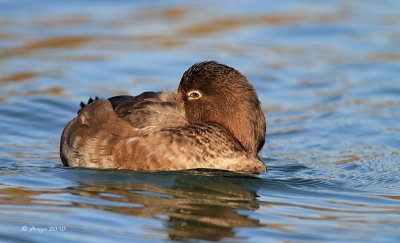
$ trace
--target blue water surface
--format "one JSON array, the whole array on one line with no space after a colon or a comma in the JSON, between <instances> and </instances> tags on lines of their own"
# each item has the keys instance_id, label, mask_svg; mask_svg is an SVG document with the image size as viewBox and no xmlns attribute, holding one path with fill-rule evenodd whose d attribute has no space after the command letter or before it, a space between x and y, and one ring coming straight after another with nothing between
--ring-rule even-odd
<instances>
[{"instance_id":1,"label":"blue water surface","mask_svg":"<svg viewBox=\"0 0 400 243\"><path fill-rule=\"evenodd\" d=\"M79 1L56 1L2 0L0 4L0 241L13 242L103 242L116 241L158 242L167 241L279 242L400 242L400 0L371 1L313 1L299 0L281 1L107 1L101 0ZM80 101L92 96L108 97L120 94L136 94L148 90L175 90L184 71L194 63L206 60L215 60L237 68L250 80L257 90L267 118L267 140L260 154L270 171L257 177L210 171L139 173L129 171L95 170L62 167L59 157L59 138L65 124L76 115Z\"/></svg>"}]
</instances>

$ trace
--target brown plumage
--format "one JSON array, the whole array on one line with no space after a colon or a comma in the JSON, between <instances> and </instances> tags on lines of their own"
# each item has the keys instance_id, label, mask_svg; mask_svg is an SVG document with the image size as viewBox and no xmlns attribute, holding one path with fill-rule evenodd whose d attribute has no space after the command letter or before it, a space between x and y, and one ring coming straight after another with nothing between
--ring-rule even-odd
<instances>
[{"instance_id":1,"label":"brown plumage","mask_svg":"<svg viewBox=\"0 0 400 243\"><path fill-rule=\"evenodd\" d=\"M225 170L248 173L257 173L267 171L264 163L258 158L257 153L263 146L265 139L265 119L256 93L251 85L244 76L234 69L216 62L211 61L195 64L184 73L176 95L171 92L146 92L136 96L118 96L105 100L100 99L89 102L86 106L82 104L82 109L77 116L67 124L61 137L60 152L61 159L64 165L77 167L131 169L137 171L157 171L195 169L201 168Z\"/></svg>"}]
</instances>

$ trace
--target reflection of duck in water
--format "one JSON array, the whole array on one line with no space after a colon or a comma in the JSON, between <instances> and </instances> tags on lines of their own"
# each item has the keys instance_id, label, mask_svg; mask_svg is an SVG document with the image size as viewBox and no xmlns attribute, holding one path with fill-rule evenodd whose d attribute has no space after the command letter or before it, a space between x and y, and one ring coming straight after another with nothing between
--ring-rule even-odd
<instances>
[{"instance_id":1,"label":"reflection of duck in water","mask_svg":"<svg viewBox=\"0 0 400 243\"><path fill-rule=\"evenodd\" d=\"M137 96L121 96L113 97L108 100L96 100L83 108L77 117L68 123L63 132L60 145L61 158L64 165L76 167L129 169L140 171L180 170L202 168L216 169L250 173L257 173L267 171L264 163L258 158L257 153L263 146L265 139L265 119L256 92L246 78L233 68L211 61L195 64L184 73L176 95L168 92L147 92Z\"/></svg>"},{"instance_id":2,"label":"reflection of duck in water","mask_svg":"<svg viewBox=\"0 0 400 243\"><path fill-rule=\"evenodd\" d=\"M125 223L126 216L132 217L131 224L119 230L124 231L129 235L137 231L141 232L140 238L154 237L154 233L159 234L165 234L173 240L199 239L213 241L229 238L235 238L238 227L262 227L261 222L250 215L260 207L256 190L260 182L259 178L249 177L241 177L234 174L215 172L206 173L200 172L195 175L191 172L136 173L135 174L123 172L109 174L105 172L94 174L86 170L72 171L76 185L68 189L72 196L69 202L73 208L93 209L99 211L100 217L111 217L116 220L120 219L119 215L125 216L121 218ZM148 218L158 222L152 223L152 227L144 226L142 220L135 218ZM71 172L64 174L65 178L71 179ZM105 215L100 212L114 213L116 215ZM96 175L100 175L101 183L96 179ZM103 233L103 227L99 229L99 234Z\"/></svg>"}]
</instances>

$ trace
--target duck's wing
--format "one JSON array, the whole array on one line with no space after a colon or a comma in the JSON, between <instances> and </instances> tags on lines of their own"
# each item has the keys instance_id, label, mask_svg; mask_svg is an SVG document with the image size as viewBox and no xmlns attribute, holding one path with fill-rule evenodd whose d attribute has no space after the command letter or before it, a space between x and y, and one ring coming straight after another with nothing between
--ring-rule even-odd
<instances>
[{"instance_id":1,"label":"duck's wing","mask_svg":"<svg viewBox=\"0 0 400 243\"><path fill-rule=\"evenodd\" d=\"M112 97L108 99L111 103L114 110L117 115L128 122L133 126L138 128L142 128L150 126L178 126L187 124L183 107L183 104L176 104L175 97L176 93L167 91L160 92L144 92L136 96L124 95ZM86 104L81 101L81 108L78 113L87 105L99 99L97 96L95 99L90 98Z\"/></svg>"},{"instance_id":2,"label":"duck's wing","mask_svg":"<svg viewBox=\"0 0 400 243\"><path fill-rule=\"evenodd\" d=\"M117 96L109 98L114 110L119 117L129 122L133 127L142 128L151 126L164 127L185 125L187 122L182 104L177 104L175 100L175 92L164 91L162 92L145 92L136 96Z\"/></svg>"},{"instance_id":3,"label":"duck's wing","mask_svg":"<svg viewBox=\"0 0 400 243\"><path fill-rule=\"evenodd\" d=\"M204 124L166 127L162 126L151 126L144 128L135 128L127 121L118 116L110 102L106 100L97 100L83 108L79 115L68 123L62 134L60 148L61 159L64 165L75 167L128 169L138 171L157 171L176 170L197 169L201 168L226 170L249 173L257 173L265 171L265 166L256 156L247 154L237 142L222 128L216 125Z\"/></svg>"}]
</instances>

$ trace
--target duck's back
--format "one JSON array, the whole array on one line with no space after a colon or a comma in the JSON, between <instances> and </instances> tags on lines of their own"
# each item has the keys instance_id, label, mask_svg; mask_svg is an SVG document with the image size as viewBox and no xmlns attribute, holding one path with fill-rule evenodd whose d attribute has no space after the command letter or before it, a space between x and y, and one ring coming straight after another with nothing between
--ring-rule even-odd
<instances>
[{"instance_id":1,"label":"duck's back","mask_svg":"<svg viewBox=\"0 0 400 243\"><path fill-rule=\"evenodd\" d=\"M176 92L163 91L161 92L144 92L136 96L124 95L116 96L108 98L117 116L128 122L133 126L137 128L143 128L151 126L167 127L184 125L188 123L185 117L183 106L176 103L175 98ZM81 102L81 108L78 112L78 115L84 107L99 98L94 99L90 98L87 104Z\"/></svg>"},{"instance_id":2,"label":"duck's back","mask_svg":"<svg viewBox=\"0 0 400 243\"><path fill-rule=\"evenodd\" d=\"M183 125L187 124L187 120L185 118L184 110L182 105L178 105L175 101L175 93L173 92L163 91L165 92L145 92L137 96L117 96L109 98L114 110L119 117L129 122L133 127L142 128L150 126L166 127Z\"/></svg>"}]
</instances>

